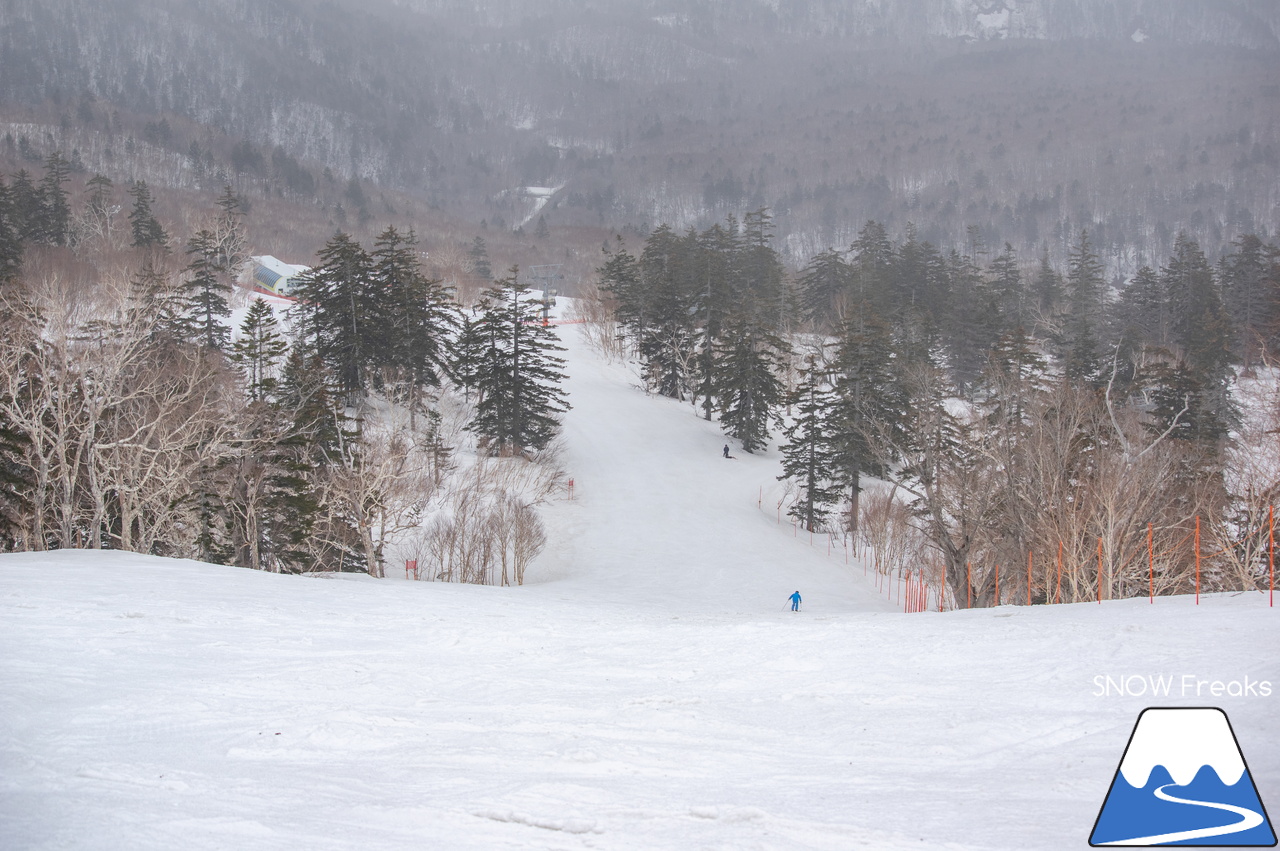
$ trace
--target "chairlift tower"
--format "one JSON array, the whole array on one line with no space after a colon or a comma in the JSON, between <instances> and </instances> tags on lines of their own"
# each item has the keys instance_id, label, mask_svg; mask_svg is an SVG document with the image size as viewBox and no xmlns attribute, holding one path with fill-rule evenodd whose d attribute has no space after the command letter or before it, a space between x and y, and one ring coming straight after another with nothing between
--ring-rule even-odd
<instances>
[{"instance_id":1,"label":"chairlift tower","mask_svg":"<svg viewBox=\"0 0 1280 851\"><path fill-rule=\"evenodd\" d=\"M540 288L542 292L542 301L543 326L549 325L549 311L556 303L555 299L559 291L552 284L565 278L561 272L562 264L545 264L529 266L528 279L534 284L534 288Z\"/></svg>"}]
</instances>

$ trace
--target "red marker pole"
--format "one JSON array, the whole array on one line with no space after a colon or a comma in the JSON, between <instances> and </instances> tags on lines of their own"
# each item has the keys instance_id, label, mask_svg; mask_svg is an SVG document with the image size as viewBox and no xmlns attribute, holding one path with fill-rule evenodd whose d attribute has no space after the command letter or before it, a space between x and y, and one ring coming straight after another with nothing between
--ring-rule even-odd
<instances>
[{"instance_id":1,"label":"red marker pole","mask_svg":"<svg viewBox=\"0 0 1280 851\"><path fill-rule=\"evenodd\" d=\"M1055 603L1061 603L1062 562L1063 544L1060 539L1058 551L1057 566L1057 583L1055 595Z\"/></svg>"},{"instance_id":2,"label":"red marker pole","mask_svg":"<svg viewBox=\"0 0 1280 851\"><path fill-rule=\"evenodd\" d=\"M1269 548L1268 552L1269 560L1269 605L1274 608L1274 589L1275 585L1274 568L1274 506L1269 506Z\"/></svg>"},{"instance_id":3,"label":"red marker pole","mask_svg":"<svg viewBox=\"0 0 1280 851\"><path fill-rule=\"evenodd\" d=\"M1103 540L1101 535L1098 540L1098 566L1097 589L1097 600L1099 604L1102 602L1103 566L1102 567L1103 551Z\"/></svg>"},{"instance_id":4,"label":"red marker pole","mask_svg":"<svg viewBox=\"0 0 1280 851\"><path fill-rule=\"evenodd\" d=\"M1032 605L1032 581L1033 559L1033 552L1029 550L1028 555L1027 580L1027 604L1028 606Z\"/></svg>"},{"instance_id":5,"label":"red marker pole","mask_svg":"<svg viewBox=\"0 0 1280 851\"><path fill-rule=\"evenodd\" d=\"M1149 566L1149 593L1150 603L1154 605L1154 561L1153 538L1153 528L1151 522L1148 525L1148 544Z\"/></svg>"},{"instance_id":6,"label":"red marker pole","mask_svg":"<svg viewBox=\"0 0 1280 851\"><path fill-rule=\"evenodd\" d=\"M1199 605L1200 589L1201 558L1200 551L1200 518L1197 514L1195 529L1195 582L1196 586L1195 599L1196 605Z\"/></svg>"},{"instance_id":7,"label":"red marker pole","mask_svg":"<svg viewBox=\"0 0 1280 851\"><path fill-rule=\"evenodd\" d=\"M971 563L966 561L966 572L967 608L972 608L972 586Z\"/></svg>"}]
</instances>

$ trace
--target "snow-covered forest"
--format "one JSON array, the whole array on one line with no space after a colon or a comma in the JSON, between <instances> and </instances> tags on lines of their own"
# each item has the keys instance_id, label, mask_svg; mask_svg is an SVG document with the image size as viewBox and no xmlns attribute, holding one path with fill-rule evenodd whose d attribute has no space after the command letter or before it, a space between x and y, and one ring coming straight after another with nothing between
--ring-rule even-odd
<instances>
[{"instance_id":1,"label":"snow-covered forest","mask_svg":"<svg viewBox=\"0 0 1280 851\"><path fill-rule=\"evenodd\" d=\"M38 188L18 177L11 188L0 182L0 242L3 246L0 413L0 515L5 549L109 548L193 558L273 571L357 570L381 577L397 534L433 577L517 585L545 539L531 507L556 486L556 415L565 411L559 348L515 268L479 294L466 313L439 281L425 276L413 234L388 227L369 250L346 234L336 234L318 253L316 265L298 279L289 309L272 309L284 300L245 288L245 232L239 198L227 186L189 239L171 239L152 211L147 184L135 182L128 216L91 197L81 206L68 202L62 159L54 156ZM478 451L462 465L452 457L462 445Z\"/></svg>"},{"instance_id":2,"label":"snow-covered forest","mask_svg":"<svg viewBox=\"0 0 1280 851\"><path fill-rule=\"evenodd\" d=\"M649 391L683 400L719 420L747 453L767 449L771 430L783 429L783 474L797 489L790 513L806 529L869 534L883 550L930 562L958 606L997 604L1007 599L1050 602L1192 591L1264 587L1269 580L1268 517L1280 480L1271 445L1280 414L1274 372L1280 303L1280 249L1244 234L1215 267L1185 233L1160 269L1145 267L1118 293L1110 292L1088 233L1081 231L1064 268L1055 270L1046 256L1028 270L1009 243L993 252L975 235L967 251L942 252L909 229L896 241L870 220L847 251L823 251L789 279L770 243L770 217L762 210L701 232L658 228L634 254L619 243L601 268L600 313L615 324L602 344L638 358ZM868 479L891 483L896 500L873 488L869 502L861 498Z\"/></svg>"},{"instance_id":3,"label":"snow-covered forest","mask_svg":"<svg viewBox=\"0 0 1280 851\"><path fill-rule=\"evenodd\" d=\"M1216 264L1184 233L1168 260L1112 290L1087 230L1080 233L1061 269L1044 254L1028 264L1009 243L994 251L974 228L965 250L942 251L909 228L897 238L869 220L846 251L824 250L799 269L786 269L767 208L697 231L659 227L633 250L618 236L574 307L601 352L635 362L649 392L686 402L748 454L779 446L791 517L804 528L874 543L884 569L922 564L938 595L958 607L1259 588L1271 580L1267 527L1280 478L1268 437L1280 425L1274 366L1280 322L1280 250L1252 234L1240 235ZM67 161L54 154L37 184L21 173L0 187L5 282L4 541L8 549L121 548L278 571L359 570L382 577L390 563L413 559L430 577L517 585L545 541L534 507L560 485L556 438L567 404L560 345L516 266L486 289L463 292L425 274L415 234L387 227L369 250L344 232L327 241L283 312L254 297L231 322L233 285L246 261L242 202L228 185L186 240L172 240L152 210L149 187L135 181L128 215L104 200L114 187L102 176L82 203L68 199ZM482 239L468 252L481 277L492 277Z\"/></svg>"},{"instance_id":4,"label":"snow-covered forest","mask_svg":"<svg viewBox=\"0 0 1280 851\"><path fill-rule=\"evenodd\" d=\"M1098 822L1125 836L1273 836L1261 803L1280 795L1274 539L1280 476L1280 7L1270 0L742 0L330 0L0 0L0 844L7 848L522 848L1011 849L1084 847ZM1227 774L1186 725L1167 759L1156 733L1144 739L1137 780L1117 769L1138 711L1211 704L1231 715ZM1171 822L1131 828L1109 792L1124 775L1124 800Z\"/></svg>"}]
</instances>

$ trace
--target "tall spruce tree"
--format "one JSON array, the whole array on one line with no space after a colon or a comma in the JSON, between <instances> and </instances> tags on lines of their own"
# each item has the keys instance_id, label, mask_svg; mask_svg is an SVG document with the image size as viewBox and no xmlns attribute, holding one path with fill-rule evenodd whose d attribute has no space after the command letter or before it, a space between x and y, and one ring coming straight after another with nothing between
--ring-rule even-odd
<instances>
[{"instance_id":1,"label":"tall spruce tree","mask_svg":"<svg viewBox=\"0 0 1280 851\"><path fill-rule=\"evenodd\" d=\"M641 338L646 328L646 320L648 295L641 283L641 269L638 259L626 249L622 240L619 236L616 245L611 247L606 243L604 263L596 269L601 290L612 298L614 303L614 317L625 336L633 340Z\"/></svg>"},{"instance_id":2,"label":"tall spruce tree","mask_svg":"<svg viewBox=\"0 0 1280 851\"><path fill-rule=\"evenodd\" d=\"M453 348L453 360L450 367L450 374L454 382L463 389L465 398L469 403L472 393L479 391L479 376L483 372L486 358L494 348L483 336L485 330L480 323L480 317L491 307L483 297L472 312L463 314L461 320L461 328Z\"/></svg>"},{"instance_id":3,"label":"tall spruce tree","mask_svg":"<svg viewBox=\"0 0 1280 851\"><path fill-rule=\"evenodd\" d=\"M359 243L345 233L337 233L320 251L317 265L296 280L295 291L298 299L293 309L298 319L297 325L312 352L318 355L336 378L341 395L347 405L353 405L364 398L372 383L372 370L384 353L378 346L384 344L389 325L386 294L379 289L374 276L372 259Z\"/></svg>"},{"instance_id":4,"label":"tall spruce tree","mask_svg":"<svg viewBox=\"0 0 1280 851\"><path fill-rule=\"evenodd\" d=\"M1229 321L1212 267L1197 244L1183 232L1175 239L1174 254L1160 273L1169 306L1171 343L1183 360L1168 386L1176 386L1175 394L1190 386L1190 417L1195 420L1194 437L1207 444L1215 444L1224 437L1238 416L1229 390L1232 378Z\"/></svg>"},{"instance_id":5,"label":"tall spruce tree","mask_svg":"<svg viewBox=\"0 0 1280 851\"><path fill-rule=\"evenodd\" d=\"M762 208L745 214L735 262L741 309L764 326L776 329L781 327L785 313L784 267L773 245L773 220L767 209Z\"/></svg>"},{"instance_id":6,"label":"tall spruce tree","mask_svg":"<svg viewBox=\"0 0 1280 851\"><path fill-rule=\"evenodd\" d=\"M1066 284L1068 304L1068 314L1065 326L1064 352L1065 370L1071 378L1092 383L1102 378L1102 355L1099 335L1103 310L1103 267L1092 248L1087 231L1082 231L1078 241L1069 254Z\"/></svg>"},{"instance_id":7,"label":"tall spruce tree","mask_svg":"<svg viewBox=\"0 0 1280 851\"><path fill-rule=\"evenodd\" d=\"M908 321L906 314L918 318L926 316L935 325L952 311L953 301L950 279L943 256L936 247L927 241L920 241L914 224L908 222L906 228L906 238L896 253L892 272L898 299L897 312L902 315L894 317L894 325L899 326Z\"/></svg>"},{"instance_id":8,"label":"tall spruce tree","mask_svg":"<svg viewBox=\"0 0 1280 851\"><path fill-rule=\"evenodd\" d=\"M1033 302L1041 314L1048 316L1058 313L1062 306L1064 287L1061 275L1050 265L1048 251L1046 246L1042 251L1036 275L1032 287Z\"/></svg>"},{"instance_id":9,"label":"tall spruce tree","mask_svg":"<svg viewBox=\"0 0 1280 851\"><path fill-rule=\"evenodd\" d=\"M786 442L781 448L783 474L777 478L794 480L800 494L788 513L811 532L818 531L840 498L841 488L833 479L837 467L835 454L828 434L827 417L833 408L834 399L826 383L825 371L810 357L797 386L788 396L788 405L793 408L795 418L784 431Z\"/></svg>"},{"instance_id":10,"label":"tall spruce tree","mask_svg":"<svg viewBox=\"0 0 1280 851\"><path fill-rule=\"evenodd\" d=\"M282 370L278 405L283 422L281 437L270 450L270 490L261 526L271 555L285 570L294 571L313 568L362 570L363 559L356 545L358 535L352 519L339 512L322 510L319 483L340 457L342 445L358 439L345 418L331 376L320 357L300 346L290 348Z\"/></svg>"},{"instance_id":11,"label":"tall spruce tree","mask_svg":"<svg viewBox=\"0 0 1280 851\"><path fill-rule=\"evenodd\" d=\"M27 242L40 242L43 224L45 218L44 197L33 181L32 176L24 169L20 169L12 178L10 189L11 205L14 224L20 239Z\"/></svg>"},{"instance_id":12,"label":"tall spruce tree","mask_svg":"<svg viewBox=\"0 0 1280 851\"><path fill-rule=\"evenodd\" d=\"M889 324L878 315L869 303L856 304L843 327L832 372L834 400L829 412L827 426L834 457L833 477L850 495L850 529L857 529L862 474L876 475L882 473L885 448L897 442L906 408L900 383L894 372L894 348Z\"/></svg>"},{"instance_id":13,"label":"tall spruce tree","mask_svg":"<svg viewBox=\"0 0 1280 851\"><path fill-rule=\"evenodd\" d=\"M239 335L232 347L229 357L241 370L245 378L249 398L251 402L265 401L273 398L278 385L277 370L288 348L287 343L279 332L278 324L269 305L261 299L255 299L241 324Z\"/></svg>"},{"instance_id":14,"label":"tall spruce tree","mask_svg":"<svg viewBox=\"0 0 1280 851\"><path fill-rule=\"evenodd\" d=\"M1156 272L1148 266L1142 266L1123 291L1113 314L1113 335L1118 339L1155 345L1168 345L1167 302L1163 286Z\"/></svg>"},{"instance_id":15,"label":"tall spruce tree","mask_svg":"<svg viewBox=\"0 0 1280 851\"><path fill-rule=\"evenodd\" d=\"M71 216L70 203L65 185L69 180L70 164L60 153L55 151L46 158L44 164L45 172L40 185L40 192L42 199L42 215L40 224L38 241L51 245L65 245L69 242Z\"/></svg>"},{"instance_id":16,"label":"tall spruce tree","mask_svg":"<svg viewBox=\"0 0 1280 851\"><path fill-rule=\"evenodd\" d=\"M1223 257L1220 272L1223 300L1232 319L1234 350L1242 361L1246 372L1250 371L1268 349L1271 340L1280 329L1280 247L1264 244L1256 234L1241 235L1231 243L1234 250Z\"/></svg>"},{"instance_id":17,"label":"tall spruce tree","mask_svg":"<svg viewBox=\"0 0 1280 851\"><path fill-rule=\"evenodd\" d=\"M852 244L853 298L856 302L869 303L881 316L889 316L903 303L894 291L894 277L895 252L883 224L868 219Z\"/></svg>"},{"instance_id":18,"label":"tall spruce tree","mask_svg":"<svg viewBox=\"0 0 1280 851\"><path fill-rule=\"evenodd\" d=\"M0 415L0 551L12 551L17 543L17 536L23 525L23 518L31 511L29 494L32 483L28 466L24 462L24 455L30 438L12 423Z\"/></svg>"},{"instance_id":19,"label":"tall spruce tree","mask_svg":"<svg viewBox=\"0 0 1280 851\"><path fill-rule=\"evenodd\" d=\"M696 360L696 394L702 398L703 417L710 422L715 406L716 387L723 381L717 374L717 353L728 314L741 304L735 297L735 286L738 280L739 234L736 220L730 217L724 225L716 224L696 236L694 254L694 286L692 294L696 320L699 326L698 356Z\"/></svg>"},{"instance_id":20,"label":"tall spruce tree","mask_svg":"<svg viewBox=\"0 0 1280 851\"><path fill-rule=\"evenodd\" d=\"M416 416L421 389L440 387L453 359L452 340L459 327L458 315L439 280L430 279L423 273L416 248L417 240L413 231L401 235L394 227L388 227L378 238L372 253L372 286L385 303L386 321L378 347L381 353L377 360L389 367L401 385L406 388L412 422Z\"/></svg>"},{"instance_id":21,"label":"tall spruce tree","mask_svg":"<svg viewBox=\"0 0 1280 851\"><path fill-rule=\"evenodd\" d=\"M998 298L982 275L981 270L972 257L952 251L946 260L953 308L939 322L947 338L953 381L964 392L976 381L985 365L990 348L1003 331Z\"/></svg>"},{"instance_id":22,"label":"tall spruce tree","mask_svg":"<svg viewBox=\"0 0 1280 851\"><path fill-rule=\"evenodd\" d=\"M565 350L558 344L555 329L541 324L536 304L526 298L530 290L520 282L518 268L513 266L507 277L498 280L485 296L475 334L487 347L481 357L475 382L479 395L475 418L468 428L475 432L489 453L495 455L517 454L545 448L559 431L559 415L570 409L562 383L564 379L564 360L554 353Z\"/></svg>"},{"instance_id":23,"label":"tall spruce tree","mask_svg":"<svg viewBox=\"0 0 1280 851\"><path fill-rule=\"evenodd\" d=\"M150 341L153 345L185 343L195 339L198 333L192 317L194 311L185 285L179 286L156 263L156 258L149 253L144 259L141 268L131 281L129 298L131 315L140 327L149 328Z\"/></svg>"},{"instance_id":24,"label":"tall spruce tree","mask_svg":"<svg viewBox=\"0 0 1280 851\"><path fill-rule=\"evenodd\" d=\"M12 190L0 178L0 287L17 280L21 272L23 251L21 233L16 214Z\"/></svg>"},{"instance_id":25,"label":"tall spruce tree","mask_svg":"<svg viewBox=\"0 0 1280 851\"><path fill-rule=\"evenodd\" d=\"M993 260L988 268L989 289L993 296L998 307L1002 326L1006 329L1025 327L1030 321L1029 307L1016 252L1012 245L1006 241L1003 251Z\"/></svg>"},{"instance_id":26,"label":"tall spruce tree","mask_svg":"<svg viewBox=\"0 0 1280 851\"><path fill-rule=\"evenodd\" d=\"M244 223L244 205L242 200L228 183L215 202L218 211L214 218L210 229L213 235L214 263L220 274L229 280L234 280L247 259L245 246L246 242Z\"/></svg>"},{"instance_id":27,"label":"tall spruce tree","mask_svg":"<svg viewBox=\"0 0 1280 851\"><path fill-rule=\"evenodd\" d=\"M493 275L485 241L482 237L476 236L468 253L473 274L486 284L492 281Z\"/></svg>"},{"instance_id":28,"label":"tall spruce tree","mask_svg":"<svg viewBox=\"0 0 1280 851\"><path fill-rule=\"evenodd\" d=\"M724 322L716 349L713 368L714 384L711 389L719 402L719 420L726 433L740 442L745 452L753 453L767 446L771 424L779 423L778 407L783 400L784 390L776 375L785 344L763 324L746 316L733 315Z\"/></svg>"},{"instance_id":29,"label":"tall spruce tree","mask_svg":"<svg viewBox=\"0 0 1280 851\"><path fill-rule=\"evenodd\" d=\"M662 395L683 400L693 390L697 344L696 254L698 250L696 233L680 237L665 225L656 229L647 240L638 262L640 277L636 284L634 297L627 299L624 316L643 364L644 378L649 389Z\"/></svg>"},{"instance_id":30,"label":"tall spruce tree","mask_svg":"<svg viewBox=\"0 0 1280 851\"><path fill-rule=\"evenodd\" d=\"M231 313L227 298L231 291L231 286L222 274L215 235L209 229L201 229L188 240L186 251L188 258L186 292L189 308L188 319L196 334L196 340L210 349L225 350L229 343L231 330L223 320Z\"/></svg>"},{"instance_id":31,"label":"tall spruce tree","mask_svg":"<svg viewBox=\"0 0 1280 851\"><path fill-rule=\"evenodd\" d=\"M838 323L844 314L852 286L853 270L843 257L842 253L829 248L812 258L800 274L798 284L800 291L800 303L803 317L821 327L830 327Z\"/></svg>"},{"instance_id":32,"label":"tall spruce tree","mask_svg":"<svg viewBox=\"0 0 1280 851\"><path fill-rule=\"evenodd\" d=\"M131 229L133 247L146 249L161 250L167 248L168 236L151 210L154 199L150 189L145 181L134 181L127 193L135 200L128 217Z\"/></svg>"}]
</instances>

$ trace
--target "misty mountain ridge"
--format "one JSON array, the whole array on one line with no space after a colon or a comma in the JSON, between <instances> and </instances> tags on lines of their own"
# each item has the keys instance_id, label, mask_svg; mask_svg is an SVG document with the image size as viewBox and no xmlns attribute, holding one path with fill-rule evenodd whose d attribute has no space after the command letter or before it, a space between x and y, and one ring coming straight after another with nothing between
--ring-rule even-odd
<instances>
[{"instance_id":1,"label":"misty mountain ridge","mask_svg":"<svg viewBox=\"0 0 1280 851\"><path fill-rule=\"evenodd\" d=\"M0 5L0 130L39 149L77 148L84 168L123 181L149 174L164 159L164 182L199 190L231 176L239 188L331 207L317 187L354 178L408 194L464 223L515 227L534 210L523 186L558 187L540 214L553 227L693 227L768 206L788 257L798 264L827 246L845 247L868 218L900 234L909 222L937 245L963 245L977 234L993 248L1008 240L1028 263L1043 250L1059 260L1078 231L1088 228L1109 266L1120 272L1163 260L1181 229L1215 252L1243 232L1273 233L1277 226L1280 89L1273 80L1280 40L1280 7L1264 2L1094 0L741 3L562 0L473 4L449 0L323 4L229 0L190 4L145 0L4 0ZM165 129L142 139L136 125L144 119Z\"/></svg>"}]
</instances>

